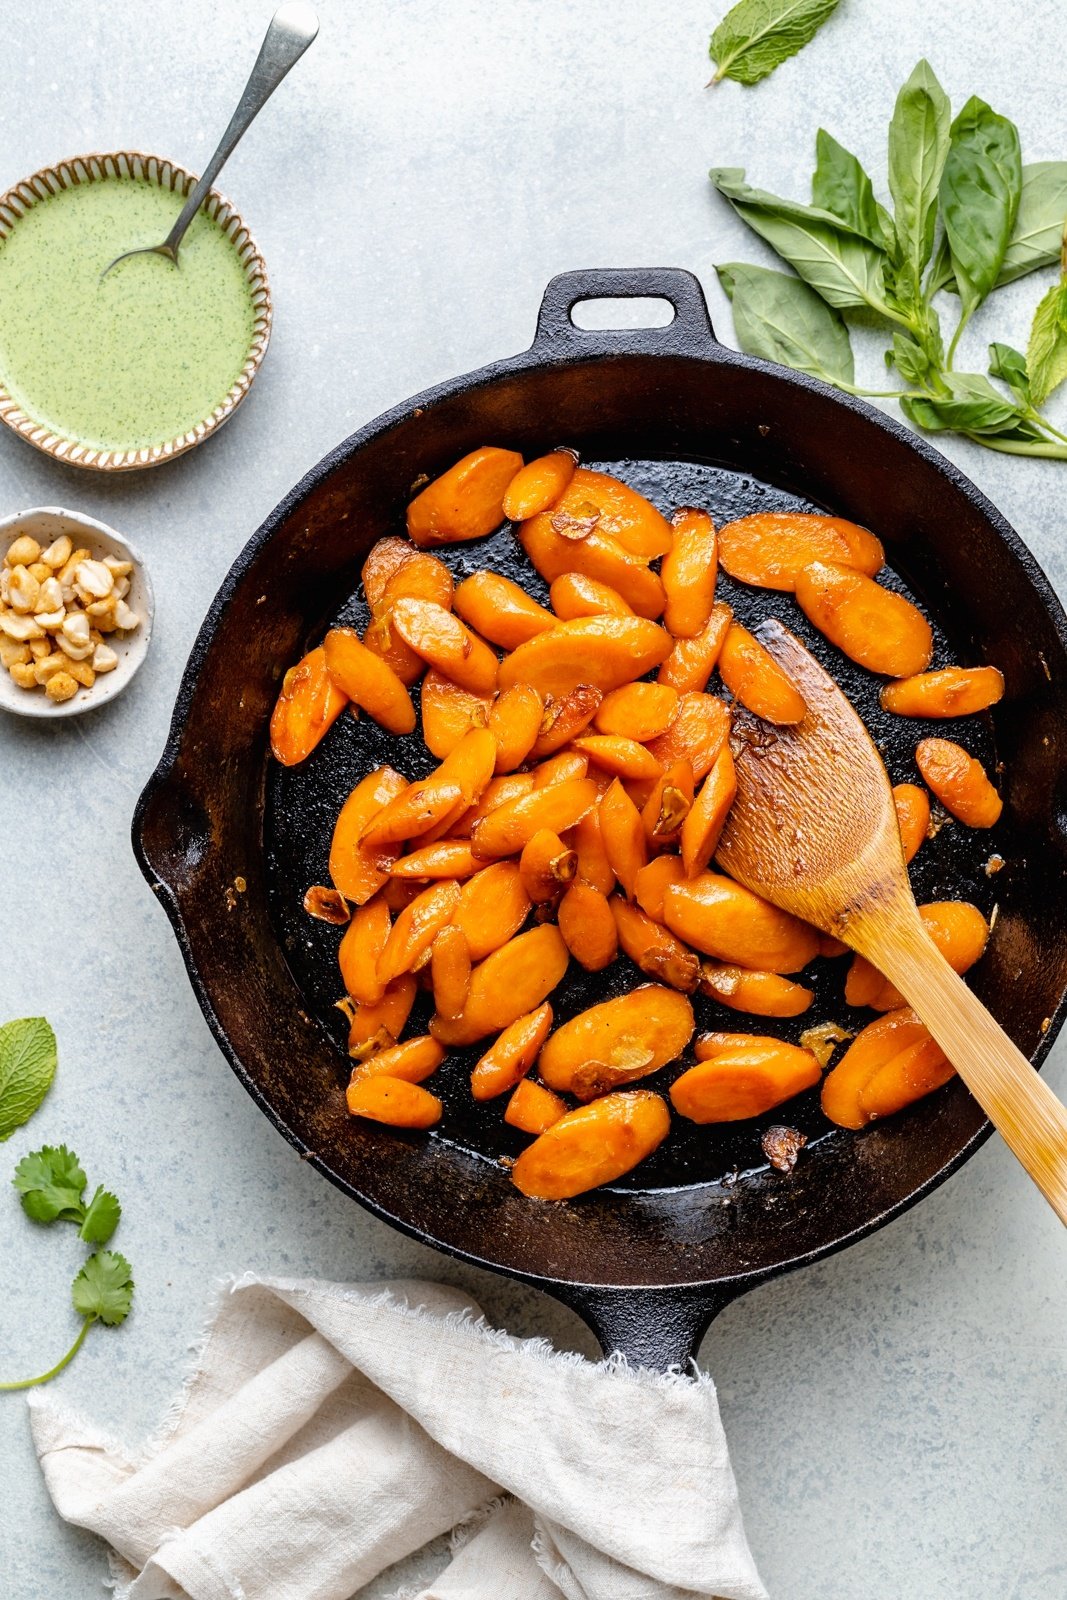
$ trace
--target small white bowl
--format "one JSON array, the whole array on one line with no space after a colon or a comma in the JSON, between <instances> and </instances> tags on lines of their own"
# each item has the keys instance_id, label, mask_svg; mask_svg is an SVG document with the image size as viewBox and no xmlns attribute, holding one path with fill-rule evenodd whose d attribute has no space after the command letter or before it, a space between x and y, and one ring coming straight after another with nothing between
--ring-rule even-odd
<instances>
[{"instance_id":1,"label":"small white bowl","mask_svg":"<svg viewBox=\"0 0 1067 1600\"><path fill-rule=\"evenodd\" d=\"M6 669L0 669L0 709L29 717L55 719L79 714L108 703L125 689L144 660L150 643L154 614L154 599L149 577L142 556L112 528L90 517L58 507L37 507L0 519L0 563L13 540L21 534L32 535L44 549L64 533L70 536L76 547L88 547L95 558L110 555L133 563L127 603L141 618L141 625L121 640L107 636L118 657L118 664L110 673L98 675L92 688L82 688L67 701L56 703L48 699L43 689L26 690L17 685Z\"/></svg>"}]
</instances>

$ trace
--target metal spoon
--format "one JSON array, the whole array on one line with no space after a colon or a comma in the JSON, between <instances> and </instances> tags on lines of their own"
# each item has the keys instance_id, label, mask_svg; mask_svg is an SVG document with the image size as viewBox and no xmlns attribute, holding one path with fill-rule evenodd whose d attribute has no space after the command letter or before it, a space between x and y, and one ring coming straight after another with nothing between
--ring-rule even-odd
<instances>
[{"instance_id":1,"label":"metal spoon","mask_svg":"<svg viewBox=\"0 0 1067 1600\"><path fill-rule=\"evenodd\" d=\"M226 161L249 126L286 75L314 40L318 31L318 19L311 7L300 0L289 0L273 16L256 61L235 112L213 156L191 193L166 239L158 245L130 250L113 259L100 275L102 279L119 262L137 254L150 253L161 255L177 265L179 247L184 235Z\"/></svg>"}]
</instances>

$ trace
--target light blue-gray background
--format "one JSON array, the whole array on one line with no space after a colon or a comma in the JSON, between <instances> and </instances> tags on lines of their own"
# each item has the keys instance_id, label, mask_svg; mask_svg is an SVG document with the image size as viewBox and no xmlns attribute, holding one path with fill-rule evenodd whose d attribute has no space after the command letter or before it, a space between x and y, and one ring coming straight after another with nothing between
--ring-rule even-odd
<instances>
[{"instance_id":1,"label":"light blue-gray background","mask_svg":"<svg viewBox=\"0 0 1067 1600\"><path fill-rule=\"evenodd\" d=\"M847 0L816 42L756 90L707 89L706 40L721 0L321 0L322 34L223 175L265 251L276 299L276 329L267 364L244 410L216 441L171 467L114 482L60 468L8 435L0 439L0 511L61 502L111 521L148 553L159 607L152 655L127 697L91 716L48 727L5 720L0 728L0 1017L46 1012L60 1036L61 1072L43 1111L0 1152L0 1377L40 1370L74 1332L67 1285L82 1252L71 1231L39 1234L2 1190L17 1157L42 1141L72 1141L92 1177L116 1188L127 1206L118 1241L137 1269L137 1310L122 1332L96 1331L60 1386L64 1398L135 1442L156 1425L222 1274L254 1268L359 1279L401 1273L465 1283L499 1323L590 1351L577 1320L540 1297L438 1257L371 1219L297 1159L242 1092L205 1029L164 918L136 870L127 841L132 802L160 752L180 672L203 612L241 545L289 486L337 440L407 394L529 344L539 295L551 274L575 266L680 264L702 276L721 333L731 332L712 262L764 256L705 182L709 164L746 165L753 182L804 198L820 122L884 175L884 128L897 87L925 52L957 105L976 91L1018 120L1026 159L1067 157L1062 70L1063 0L1006 8L1001 1ZM1062 1600L1067 1588L1064 1476L1067 1249L1060 1225L995 1140L927 1203L844 1256L760 1290L725 1313L704 1343L703 1362L716 1375L754 1552L776 1600ZM93 149L142 148L200 167L234 104L270 8L242 0L19 6L0 0L4 90L0 188L52 160ZM93 1597L105 1571L100 1545L54 1518L30 1450L23 1399L0 1396L0 1589L7 1600ZM946 448L1000 505L1064 591L1067 574L1061 529L1067 465L1009 460L958 442ZM998 295L968 340L977 366L990 336L1020 344L1047 274ZM1066 1090L1061 1049L1047 1071Z\"/></svg>"}]
</instances>

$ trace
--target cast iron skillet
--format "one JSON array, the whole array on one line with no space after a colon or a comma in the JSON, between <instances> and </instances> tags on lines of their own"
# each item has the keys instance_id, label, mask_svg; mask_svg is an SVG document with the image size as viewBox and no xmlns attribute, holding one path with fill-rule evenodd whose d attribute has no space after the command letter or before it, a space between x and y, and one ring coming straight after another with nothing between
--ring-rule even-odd
<instances>
[{"instance_id":1,"label":"cast iron skillet","mask_svg":"<svg viewBox=\"0 0 1067 1600\"><path fill-rule=\"evenodd\" d=\"M686 1360L716 1312L745 1290L861 1238L925 1195L973 1153L990 1128L960 1082L858 1136L828 1127L812 1093L783 1112L811 1140L789 1178L768 1168L758 1140L765 1122L715 1130L678 1124L662 1150L624 1183L565 1204L530 1203L513 1188L501 1159L522 1147L495 1106L474 1107L465 1088L467 1060L450 1061L439 1075L447 1113L435 1135L410 1136L348 1118L334 951L339 933L304 917L299 905L308 884L324 881L331 824L347 791L366 770L386 758L414 776L429 766L417 740L399 745L368 721L343 717L307 764L286 773L267 759L267 724L281 673L337 617L360 620L359 566L375 539L400 530L412 485L485 442L536 454L562 442L617 471L668 509L683 502L707 505L718 521L764 505L823 506L875 529L886 543L894 581L917 595L938 627L938 660L993 661L1005 672L1008 693L993 717L939 728L1003 768L1006 812L993 837L946 825L916 860L918 898L969 897L998 915L991 947L972 977L976 989L1022 1049L1039 1063L1062 1021L1067 980L1067 793L1063 781L1067 748L1067 621L1044 576L1005 520L944 458L890 419L803 376L738 355L715 341L698 280L681 270L574 272L549 284L530 351L431 390L370 424L331 452L274 510L241 554L206 617L182 682L167 748L136 809L133 840L141 867L170 916L204 1014L235 1072L276 1126L322 1173L372 1211L426 1243L547 1290L579 1311L606 1347L658 1368ZM774 610L806 637L857 703L883 748L894 781L915 776L911 758L923 725L878 715L875 682L810 633L791 600L725 585L744 619ZM651 295L671 301L677 315L668 327L639 331L579 331L569 313L584 298ZM609 976L570 975L554 1000L559 1020L640 976L622 966ZM845 1016L840 991L846 962L819 962L813 1011L792 1027ZM484 564L516 572L514 539L507 529L488 544L449 552L457 576ZM700 1001L700 1026L745 1027L746 1020ZM994 850L1007 864L993 876L984 869Z\"/></svg>"}]
</instances>

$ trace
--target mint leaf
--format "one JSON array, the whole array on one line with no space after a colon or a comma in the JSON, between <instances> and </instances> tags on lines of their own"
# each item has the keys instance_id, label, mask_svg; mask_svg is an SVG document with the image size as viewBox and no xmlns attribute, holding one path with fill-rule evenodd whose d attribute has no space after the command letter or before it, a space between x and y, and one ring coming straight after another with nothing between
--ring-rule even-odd
<instances>
[{"instance_id":1,"label":"mint leaf","mask_svg":"<svg viewBox=\"0 0 1067 1600\"><path fill-rule=\"evenodd\" d=\"M16 1019L0 1027L0 1141L6 1140L15 1129L27 1122L40 1105L52 1083L57 1065L57 1046L53 1030L44 1017Z\"/></svg>"},{"instance_id":2,"label":"mint leaf","mask_svg":"<svg viewBox=\"0 0 1067 1600\"><path fill-rule=\"evenodd\" d=\"M81 1222L83 1214L82 1197L87 1180L75 1154L62 1145L58 1147L45 1147L24 1157L16 1167L13 1185L20 1194L23 1210L34 1220L41 1223L50 1223L58 1219Z\"/></svg>"},{"instance_id":3,"label":"mint leaf","mask_svg":"<svg viewBox=\"0 0 1067 1600\"><path fill-rule=\"evenodd\" d=\"M130 1264L121 1254L100 1250L88 1259L73 1281L72 1298L75 1310L83 1317L104 1322L107 1326L117 1326L124 1321L131 1308L134 1286Z\"/></svg>"},{"instance_id":4,"label":"mint leaf","mask_svg":"<svg viewBox=\"0 0 1067 1600\"><path fill-rule=\"evenodd\" d=\"M99 1185L85 1211L80 1230L80 1237L87 1243L103 1244L107 1242L113 1234L121 1217L121 1206L116 1196Z\"/></svg>"},{"instance_id":5,"label":"mint leaf","mask_svg":"<svg viewBox=\"0 0 1067 1600\"><path fill-rule=\"evenodd\" d=\"M1067 376L1067 281L1062 281L1051 288L1039 303L1034 315L1028 348L1027 358L1033 402L1039 406Z\"/></svg>"},{"instance_id":6,"label":"mint leaf","mask_svg":"<svg viewBox=\"0 0 1067 1600\"><path fill-rule=\"evenodd\" d=\"M727 14L712 35L709 52L718 69L712 81L717 83L727 76L747 86L755 85L807 44L837 7L839 0L740 0Z\"/></svg>"},{"instance_id":7,"label":"mint leaf","mask_svg":"<svg viewBox=\"0 0 1067 1600\"><path fill-rule=\"evenodd\" d=\"M830 382L852 384L854 376L853 356L848 332L842 319L801 279L753 265L732 262L715 268L731 302L736 336L743 351L810 374Z\"/></svg>"}]
</instances>

